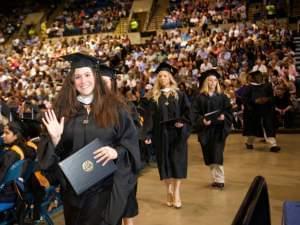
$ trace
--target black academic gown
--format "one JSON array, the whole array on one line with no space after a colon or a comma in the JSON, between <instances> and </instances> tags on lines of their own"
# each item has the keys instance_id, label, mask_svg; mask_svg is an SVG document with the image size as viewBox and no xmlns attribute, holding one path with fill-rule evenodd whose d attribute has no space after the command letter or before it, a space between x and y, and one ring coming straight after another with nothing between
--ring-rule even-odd
<instances>
[{"instance_id":1,"label":"black academic gown","mask_svg":"<svg viewBox=\"0 0 300 225\"><path fill-rule=\"evenodd\" d=\"M215 94L212 96L208 96L203 94L199 94L194 100L192 104L192 108L193 128L197 132L198 136L198 140L201 144L204 160L206 165L215 164L223 165L223 153L225 145L225 141L231 129L232 122L233 120L233 116L231 111L231 107L229 99L223 94ZM214 111L219 110L223 113L225 117L225 121L217 121L208 126L203 125L203 119L205 114Z\"/></svg>"},{"instance_id":2,"label":"black academic gown","mask_svg":"<svg viewBox=\"0 0 300 225\"><path fill-rule=\"evenodd\" d=\"M190 104L186 95L182 92L178 91L178 100L173 96L166 97L163 93L159 98L158 103L153 101L150 108L151 112L150 120L145 121L148 127L145 127L148 137L152 139L156 153L160 179L174 178L179 179L187 177L187 140L189 136L191 127ZM185 124L182 128L175 128L175 122L167 123L162 123L172 119L181 119L179 120Z\"/></svg>"},{"instance_id":3,"label":"black academic gown","mask_svg":"<svg viewBox=\"0 0 300 225\"><path fill-rule=\"evenodd\" d=\"M122 217L125 218L129 218L134 217L138 215L138 204L136 196L137 192L137 181L136 184L132 191L129 193L126 207ZM141 126L139 118L139 114L134 103L130 101L126 103L127 104L129 108L132 119L138 131L140 131L139 130Z\"/></svg>"},{"instance_id":4,"label":"black academic gown","mask_svg":"<svg viewBox=\"0 0 300 225\"><path fill-rule=\"evenodd\" d=\"M140 167L140 156L138 146L138 138L136 129L129 114L124 111L120 112L120 125L109 128L99 128L93 118L90 115L88 124L83 124L83 120L87 118L87 111L83 108L73 117L66 122L61 140L55 148L50 140L47 136L42 136L38 150L38 157L41 169L46 170L60 182L64 206L64 213L66 225L112 225L119 224L126 205L129 194L136 184L136 174ZM58 162L71 155L96 138L98 138L104 143L116 149L118 153L118 157L116 161L117 169L113 176L108 178L100 184L95 185L85 192L78 196L73 190L67 180L66 180L58 166Z\"/></svg>"},{"instance_id":5,"label":"black academic gown","mask_svg":"<svg viewBox=\"0 0 300 225\"><path fill-rule=\"evenodd\" d=\"M241 95L244 107L244 112L243 117L244 123L243 136L252 136L263 137L263 129L264 129L267 137L275 137L276 134L275 111L273 91L271 84L267 83L268 84L250 85L246 86L245 90L242 96ZM261 97L265 97L269 100L263 104L256 104L255 100Z\"/></svg>"}]
</instances>

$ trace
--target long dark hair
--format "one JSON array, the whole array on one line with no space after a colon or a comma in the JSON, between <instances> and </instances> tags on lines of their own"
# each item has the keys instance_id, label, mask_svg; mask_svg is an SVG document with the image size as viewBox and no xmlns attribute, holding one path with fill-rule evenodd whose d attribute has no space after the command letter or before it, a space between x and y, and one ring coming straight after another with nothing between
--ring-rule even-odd
<instances>
[{"instance_id":1,"label":"long dark hair","mask_svg":"<svg viewBox=\"0 0 300 225\"><path fill-rule=\"evenodd\" d=\"M19 146L24 154L25 158L29 158L33 160L34 159L36 155L35 153L35 149L34 149L26 144L27 141L23 134L23 132L26 132L26 130L22 130L21 124L16 122L9 122L6 126L13 134L17 136L17 138L14 142L9 144L8 146L12 146L15 145Z\"/></svg>"},{"instance_id":2,"label":"long dark hair","mask_svg":"<svg viewBox=\"0 0 300 225\"><path fill-rule=\"evenodd\" d=\"M115 94L110 90L107 87L101 77L95 69L91 67L95 80L95 87L93 91L94 98L91 107L91 112L96 122L99 127L109 127L114 125L119 124L119 113L120 109L126 108L125 105L126 105L119 96ZM75 70L71 69L70 74L68 74L58 95L54 102L54 107L53 107L58 118L65 117L66 121L71 118L75 116L82 107L81 103L76 100L77 94L74 84L74 74Z\"/></svg>"}]
</instances>

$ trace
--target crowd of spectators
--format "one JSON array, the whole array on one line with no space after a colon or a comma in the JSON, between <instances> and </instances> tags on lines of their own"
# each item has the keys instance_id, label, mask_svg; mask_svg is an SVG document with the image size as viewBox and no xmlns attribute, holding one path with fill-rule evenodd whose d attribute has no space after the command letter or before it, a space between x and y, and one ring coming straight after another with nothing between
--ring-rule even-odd
<instances>
[{"instance_id":1,"label":"crowd of spectators","mask_svg":"<svg viewBox=\"0 0 300 225\"><path fill-rule=\"evenodd\" d=\"M233 0L235 1L227 0L218 0L214 3L210 3L206 0L182 0L172 1L170 0L170 5L168 11L168 15L163 19L162 28L165 29L173 29L179 27L200 27L205 29L208 24L218 24L229 23L234 22L245 21L247 17L246 7L246 3L241 1Z\"/></svg>"},{"instance_id":2,"label":"crowd of spectators","mask_svg":"<svg viewBox=\"0 0 300 225\"><path fill-rule=\"evenodd\" d=\"M178 74L176 78L179 84L179 88L187 93L191 101L198 89L198 80L202 72L217 67L222 75L222 83L225 92L231 100L236 116L236 127L242 126L241 115L242 107L239 103L238 89L247 83L247 75L250 71L259 70L264 74L265 80L272 83L274 90L276 109L280 126L290 127L293 123L293 111L298 108L297 91L299 92L298 74L296 70L292 41L292 33L274 20L272 23L257 25L247 21L234 23L226 30L220 26L204 29L200 27L189 28L185 30L176 29L172 31L161 33L141 45L132 45L129 38L125 35L121 36L108 36L104 37L100 35L86 36L70 39L55 40L32 37L26 40L16 39L12 42L12 49L0 47L0 95L2 99L22 113L27 111L32 112L51 103L56 93L59 89L68 70L68 64L60 59L60 56L80 51L98 57L110 66L117 67L120 73L117 78L118 87L124 95L133 100L137 101L151 89L156 77L155 70L158 64L164 60L168 60L171 64L178 68Z\"/></svg>"},{"instance_id":3,"label":"crowd of spectators","mask_svg":"<svg viewBox=\"0 0 300 225\"><path fill-rule=\"evenodd\" d=\"M72 2L64 7L62 14L57 17L54 22L47 31L49 37L55 37L75 35L90 34L102 32L110 32L114 31L119 21L123 17L128 17L130 9L132 4L132 0L118 1L114 0L108 1L100 1L82 0Z\"/></svg>"},{"instance_id":4,"label":"crowd of spectators","mask_svg":"<svg viewBox=\"0 0 300 225\"><path fill-rule=\"evenodd\" d=\"M34 1L34 3L28 3L28 1L20 1L10 6L6 6L4 2L1 9L0 7L0 45L4 43L10 39L14 33L19 32L27 16L28 15L35 12L44 12L44 16L47 20L52 13L53 13L57 6L56 0L50 1L49 2L45 1L39 2L41 1ZM27 24L25 28L26 36L31 34L27 31L34 30L34 24Z\"/></svg>"},{"instance_id":5,"label":"crowd of spectators","mask_svg":"<svg viewBox=\"0 0 300 225\"><path fill-rule=\"evenodd\" d=\"M10 12L9 15L5 14L0 12L0 44L2 44L6 42L15 32L19 30L22 24L22 21L24 20L24 16L22 16L26 14L20 9L16 9L12 11L14 12Z\"/></svg>"}]
</instances>

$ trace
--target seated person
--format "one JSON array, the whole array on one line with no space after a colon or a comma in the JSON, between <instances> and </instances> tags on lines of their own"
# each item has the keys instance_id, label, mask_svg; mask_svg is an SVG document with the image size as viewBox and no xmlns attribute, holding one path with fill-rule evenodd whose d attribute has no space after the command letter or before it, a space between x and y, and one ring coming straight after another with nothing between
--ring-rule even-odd
<instances>
[{"instance_id":1,"label":"seated person","mask_svg":"<svg viewBox=\"0 0 300 225\"><path fill-rule=\"evenodd\" d=\"M0 158L0 183L1 183L10 166L14 164L17 160L29 159L34 160L36 154L34 149L26 145L23 135L24 131L22 127L21 122L15 122L9 122L6 126L5 124L2 137L5 145L4 151ZM13 186L6 186L0 195L0 202L6 202L15 200L17 196L15 190Z\"/></svg>"},{"instance_id":2,"label":"seated person","mask_svg":"<svg viewBox=\"0 0 300 225\"><path fill-rule=\"evenodd\" d=\"M275 95L274 99L276 114L277 124L278 126L282 125L285 128L289 128L291 127L293 123L294 113L293 106L290 98L290 94L287 88L279 87L278 86L275 90Z\"/></svg>"},{"instance_id":3,"label":"seated person","mask_svg":"<svg viewBox=\"0 0 300 225\"><path fill-rule=\"evenodd\" d=\"M10 122L6 125L4 127L2 138L3 138L4 146L3 154L0 157L0 183L1 183L10 166L14 164L16 161L26 159L34 161L36 156L36 146L31 142L26 141L28 134L32 133L32 126L31 129L23 122L18 120L16 121ZM25 183L25 190L32 191L34 199L34 220L38 220L40 217L39 208L35 206L40 204L44 197L45 193L43 185L40 180L35 171L29 178ZM8 185L0 194L0 202L11 202L17 200L17 193L13 185ZM26 168L23 170L26 171Z\"/></svg>"}]
</instances>

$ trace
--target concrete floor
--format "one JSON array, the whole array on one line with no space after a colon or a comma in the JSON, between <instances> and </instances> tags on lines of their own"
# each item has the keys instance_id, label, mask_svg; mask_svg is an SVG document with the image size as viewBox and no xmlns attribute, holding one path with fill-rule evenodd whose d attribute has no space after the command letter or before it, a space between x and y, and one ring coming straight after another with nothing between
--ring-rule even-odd
<instances>
[{"instance_id":1,"label":"concrete floor","mask_svg":"<svg viewBox=\"0 0 300 225\"><path fill-rule=\"evenodd\" d=\"M182 197L183 207L179 209L170 208L165 205L166 197L164 184L159 179L157 169L152 167L145 169L139 179L138 190L138 198L140 210L139 214L135 219L135 225L212 225L216 224L221 225L230 225L254 177L258 175L264 176L267 182L269 193L271 209L272 225L281 225L282 205L285 200L300 200L300 135L294 134L284 134L278 135L278 142L282 149L281 153L271 153L266 144L258 140L254 150L245 150L244 141L240 134L231 134L228 139L225 150L225 161L224 166L226 179L225 190L217 190L213 189L209 186L211 181L208 168L204 165L200 146L195 135L192 135L189 140L189 157L188 178L182 182ZM55 225L64 225L62 213L54 216Z\"/></svg>"}]
</instances>

